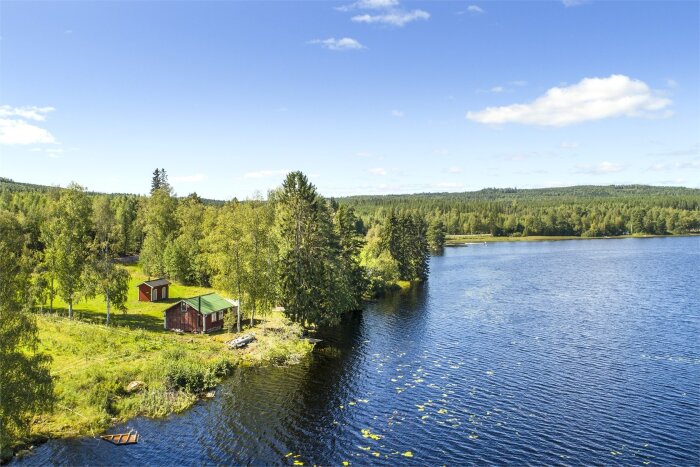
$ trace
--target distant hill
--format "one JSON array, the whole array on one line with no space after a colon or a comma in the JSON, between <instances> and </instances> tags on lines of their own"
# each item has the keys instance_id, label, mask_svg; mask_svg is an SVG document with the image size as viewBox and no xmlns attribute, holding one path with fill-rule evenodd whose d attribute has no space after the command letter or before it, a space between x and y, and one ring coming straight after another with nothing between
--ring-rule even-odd
<instances>
[{"instance_id":1,"label":"distant hill","mask_svg":"<svg viewBox=\"0 0 700 467\"><path fill-rule=\"evenodd\" d=\"M477 191L461 192L424 193L391 195L361 195L345 197L339 199L353 204L374 203L402 203L420 200L483 201L492 201L539 200L547 199L560 201L568 199L605 198L627 198L655 196L700 196L700 189L694 189L690 188L642 185L609 185L605 186L591 185L581 185L566 187L528 189L506 188L487 188Z\"/></svg>"}]
</instances>

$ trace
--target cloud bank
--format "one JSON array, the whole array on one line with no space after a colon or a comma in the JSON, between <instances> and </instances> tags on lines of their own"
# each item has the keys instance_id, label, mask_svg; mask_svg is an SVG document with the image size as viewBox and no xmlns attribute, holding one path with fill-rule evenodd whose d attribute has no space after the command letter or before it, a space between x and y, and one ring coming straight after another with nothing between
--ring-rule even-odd
<instances>
[{"instance_id":1,"label":"cloud bank","mask_svg":"<svg viewBox=\"0 0 700 467\"><path fill-rule=\"evenodd\" d=\"M13 107L6 105L0 106L0 144L7 145L53 144L57 141L50 132L33 123L46 121L47 114L55 110L53 107L38 107L34 106L26 107ZM34 121L31 123L26 120Z\"/></svg>"},{"instance_id":2,"label":"cloud bank","mask_svg":"<svg viewBox=\"0 0 700 467\"><path fill-rule=\"evenodd\" d=\"M653 116L661 116L660 111L666 108L673 102L669 99L655 95L646 83L621 75L612 75L606 78L585 78L578 83L567 87L552 87L544 95L529 103L487 108L480 111L466 113L466 118L479 123L490 124L518 123L523 124L560 127L582 122L622 116L632 117Z\"/></svg>"}]
</instances>

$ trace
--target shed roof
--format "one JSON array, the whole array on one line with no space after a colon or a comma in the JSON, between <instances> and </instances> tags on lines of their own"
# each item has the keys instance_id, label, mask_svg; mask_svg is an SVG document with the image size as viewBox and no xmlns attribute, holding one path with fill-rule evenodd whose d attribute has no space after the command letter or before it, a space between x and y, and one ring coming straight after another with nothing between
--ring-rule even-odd
<instances>
[{"instance_id":1,"label":"shed roof","mask_svg":"<svg viewBox=\"0 0 700 467\"><path fill-rule=\"evenodd\" d=\"M137 285L137 287L144 284L152 288L164 285L169 285L170 283L171 282L166 279L162 278L158 279L146 281L145 281Z\"/></svg>"},{"instance_id":2,"label":"shed roof","mask_svg":"<svg viewBox=\"0 0 700 467\"><path fill-rule=\"evenodd\" d=\"M196 310L206 315L227 309L237 304L236 301L224 298L215 293L211 293L207 294L182 300Z\"/></svg>"}]
</instances>

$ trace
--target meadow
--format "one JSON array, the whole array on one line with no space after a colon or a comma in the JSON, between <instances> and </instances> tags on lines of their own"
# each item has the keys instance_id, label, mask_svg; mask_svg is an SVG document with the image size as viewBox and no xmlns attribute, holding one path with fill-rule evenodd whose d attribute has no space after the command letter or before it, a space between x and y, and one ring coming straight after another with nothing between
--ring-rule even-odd
<instances>
[{"instance_id":1,"label":"meadow","mask_svg":"<svg viewBox=\"0 0 700 467\"><path fill-rule=\"evenodd\" d=\"M126 313L117 312L112 315L112 325L105 326L105 303L100 297L76 303L74 320L68 320L65 304L57 300L55 313L37 313L39 336L39 351L51 356L51 373L54 378L55 403L53 412L34 417L31 431L34 439L100 434L109 426L136 416L160 417L186 409L218 384L237 366L283 365L296 363L311 351L312 345L301 339L302 327L291 323L278 311L257 318L253 329L246 320L242 333L253 332L258 340L242 350L229 350L224 342L236 337L236 333L220 332L206 335L174 333L163 329L163 310L179 299L215 291L204 287L191 287L172 282L169 300L154 303L138 301L136 285L147 278L137 266L129 266L131 281ZM134 382L138 389L131 391L127 388Z\"/></svg>"}]
</instances>

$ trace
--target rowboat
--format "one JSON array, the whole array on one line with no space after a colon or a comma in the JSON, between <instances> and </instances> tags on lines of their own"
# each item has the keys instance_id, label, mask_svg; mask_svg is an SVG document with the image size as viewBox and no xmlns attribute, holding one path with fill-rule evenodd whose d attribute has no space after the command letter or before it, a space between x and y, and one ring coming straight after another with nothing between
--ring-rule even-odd
<instances>
[{"instance_id":1,"label":"rowboat","mask_svg":"<svg viewBox=\"0 0 700 467\"><path fill-rule=\"evenodd\" d=\"M235 349L244 347L255 340L255 336L252 334L246 334L246 335L239 337L228 342L229 347Z\"/></svg>"},{"instance_id":2,"label":"rowboat","mask_svg":"<svg viewBox=\"0 0 700 467\"><path fill-rule=\"evenodd\" d=\"M115 445L123 445L134 444L138 443L139 437L138 432L131 432L123 434L118 434L102 435L100 438L111 443Z\"/></svg>"}]
</instances>

